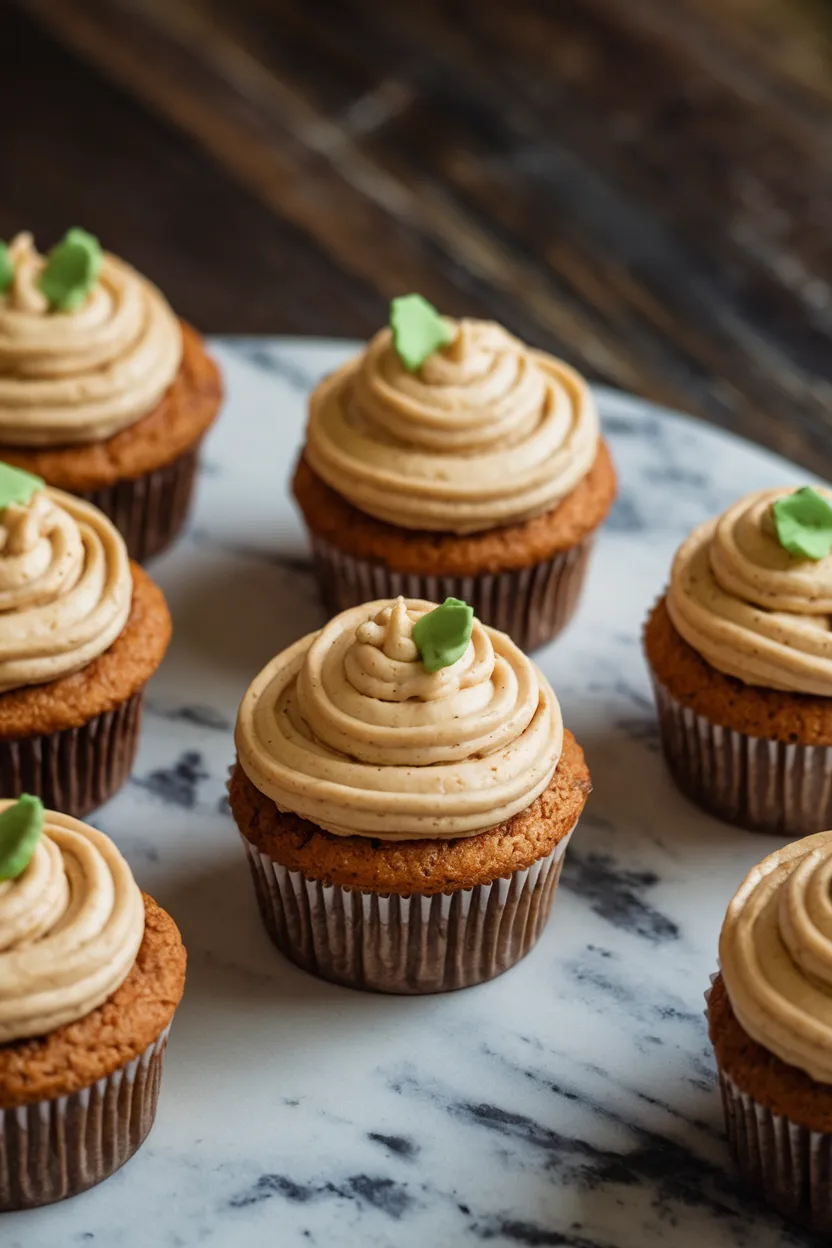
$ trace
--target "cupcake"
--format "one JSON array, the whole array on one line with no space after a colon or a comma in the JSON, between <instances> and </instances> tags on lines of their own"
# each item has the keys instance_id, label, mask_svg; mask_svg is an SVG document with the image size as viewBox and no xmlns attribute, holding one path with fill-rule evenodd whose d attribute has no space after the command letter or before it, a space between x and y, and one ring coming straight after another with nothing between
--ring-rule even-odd
<instances>
[{"instance_id":1,"label":"cupcake","mask_svg":"<svg viewBox=\"0 0 832 1248\"><path fill-rule=\"evenodd\" d=\"M695 803L729 822L754 830L794 838L832 826L832 511L828 494L807 487L796 492L784 489L762 491L743 498L718 519L698 527L679 549L673 564L669 588L653 610L645 627L645 650L654 685L664 755L678 785Z\"/></svg>"},{"instance_id":2,"label":"cupcake","mask_svg":"<svg viewBox=\"0 0 832 1248\"><path fill-rule=\"evenodd\" d=\"M505 631L526 651L551 640L567 625L576 607L595 533L615 500L616 480L608 449L600 437L596 406L586 383L571 367L543 352L530 349L496 324L473 320L454 321L441 317L417 294L392 301L391 327L378 333L363 352L320 383L311 396L305 445L294 476L294 493L311 535L316 570L326 605L333 613L372 599L402 595L436 601L452 596L468 601L483 624Z\"/></svg>"},{"instance_id":3,"label":"cupcake","mask_svg":"<svg viewBox=\"0 0 832 1248\"><path fill-rule=\"evenodd\" d=\"M563 726L559 704L545 678L507 636L476 621L470 606L450 598L442 606L401 598L352 607L278 656L255 678L242 701L236 729L237 760L230 782L231 809L242 836L265 926L280 951L312 974L352 987L401 994L441 992L477 984L505 971L532 949L548 917L568 842L591 788L582 750Z\"/></svg>"},{"instance_id":4,"label":"cupcake","mask_svg":"<svg viewBox=\"0 0 832 1248\"><path fill-rule=\"evenodd\" d=\"M105 515L87 502L44 486L42 480L0 463L0 793L35 793L49 806L80 817L109 798L128 778L138 742L144 686L162 661L172 630L163 594L140 567L129 560L123 539Z\"/></svg>"},{"instance_id":5,"label":"cupcake","mask_svg":"<svg viewBox=\"0 0 832 1248\"><path fill-rule=\"evenodd\" d=\"M71 230L45 259L36 252L30 234L19 234L8 248L0 243L0 458L44 479L50 485L90 501L111 518L124 537L131 557L143 561L162 550L179 534L189 510L200 443L217 414L222 395L218 368L206 353L200 335L178 320L159 291L126 263L100 250L97 241L83 230Z\"/></svg>"},{"instance_id":6,"label":"cupcake","mask_svg":"<svg viewBox=\"0 0 832 1248\"><path fill-rule=\"evenodd\" d=\"M45 1205L88 1189L113 1173L137 1151L153 1125L169 1028L184 988L185 953L177 927L163 909L139 890L123 857L104 834L63 814L44 810L39 800L25 795L16 803L0 803L0 1212Z\"/></svg>"},{"instance_id":7,"label":"cupcake","mask_svg":"<svg viewBox=\"0 0 832 1248\"><path fill-rule=\"evenodd\" d=\"M775 1208L816 1231L832 1233L832 869L832 832L825 830L772 853L749 873L729 906L720 940L720 971L708 996L709 1029L719 1073L729 1141L741 1174Z\"/></svg>"}]
</instances>

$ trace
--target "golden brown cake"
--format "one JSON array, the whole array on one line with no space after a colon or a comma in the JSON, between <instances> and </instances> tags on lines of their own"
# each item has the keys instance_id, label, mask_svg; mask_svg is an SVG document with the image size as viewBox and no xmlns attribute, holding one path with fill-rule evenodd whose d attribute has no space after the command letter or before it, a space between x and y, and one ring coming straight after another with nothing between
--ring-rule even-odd
<instances>
[{"instance_id":1,"label":"golden brown cake","mask_svg":"<svg viewBox=\"0 0 832 1248\"><path fill-rule=\"evenodd\" d=\"M94 718L115 710L141 692L164 658L172 632L170 614L162 591L139 565L131 562L132 594L130 613L123 629L109 648L79 671L39 685L25 686L0 693L0 743L34 735L46 735L80 727Z\"/></svg>"},{"instance_id":2,"label":"golden brown cake","mask_svg":"<svg viewBox=\"0 0 832 1248\"><path fill-rule=\"evenodd\" d=\"M663 596L648 617L644 635L645 654L654 676L677 702L713 722L748 736L803 745L832 745L832 698L749 685L710 666L681 636L672 625Z\"/></svg>"},{"instance_id":3,"label":"golden brown cake","mask_svg":"<svg viewBox=\"0 0 832 1248\"><path fill-rule=\"evenodd\" d=\"M603 523L615 498L617 482L608 446L601 440L594 463L585 477L558 507L534 518L481 533L462 535L402 529L364 514L321 481L301 456L293 480L293 492L310 532L352 557L381 564L398 573L442 576L473 576L527 568L580 545Z\"/></svg>"},{"instance_id":4,"label":"golden brown cake","mask_svg":"<svg viewBox=\"0 0 832 1248\"><path fill-rule=\"evenodd\" d=\"M34 1104L70 1094L106 1078L145 1052L168 1027L184 991L186 956L181 936L173 920L151 897L144 895L145 918L144 935L129 975L103 1004L74 1022L66 1023L44 1036L0 1044L0 1110Z\"/></svg>"},{"instance_id":5,"label":"golden brown cake","mask_svg":"<svg viewBox=\"0 0 832 1248\"><path fill-rule=\"evenodd\" d=\"M230 803L236 821L247 840L272 861L324 885L400 896L445 894L489 884L495 880L529 868L540 859L548 856L577 823L592 786L582 750L567 730L557 769L547 788L530 806L493 828L475 835L454 840L430 839L389 842L361 836L335 836L289 812L282 812L251 783L238 762L233 769L230 785Z\"/></svg>"},{"instance_id":6,"label":"golden brown cake","mask_svg":"<svg viewBox=\"0 0 832 1248\"><path fill-rule=\"evenodd\" d=\"M709 1035L720 1071L751 1098L776 1116L799 1122L811 1131L827 1134L832 1132L832 1084L820 1084L797 1067L788 1064L752 1039L743 1029L734 1015L722 975L717 975L708 1002Z\"/></svg>"}]
</instances>

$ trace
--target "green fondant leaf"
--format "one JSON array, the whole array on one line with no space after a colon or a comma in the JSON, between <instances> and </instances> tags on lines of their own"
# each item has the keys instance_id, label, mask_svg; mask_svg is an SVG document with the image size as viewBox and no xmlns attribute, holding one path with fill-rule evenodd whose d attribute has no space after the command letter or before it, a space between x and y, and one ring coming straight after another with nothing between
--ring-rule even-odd
<instances>
[{"instance_id":1,"label":"green fondant leaf","mask_svg":"<svg viewBox=\"0 0 832 1248\"><path fill-rule=\"evenodd\" d=\"M392 329L394 347L407 371L416 372L428 357L437 350L453 341L455 334L453 327L443 318L429 302L420 295L414 293L394 298L390 304L390 325Z\"/></svg>"},{"instance_id":2,"label":"green fondant leaf","mask_svg":"<svg viewBox=\"0 0 832 1248\"><path fill-rule=\"evenodd\" d=\"M451 665L460 659L468 646L472 633L474 615L473 608L457 598L448 597L443 604L420 618L413 627L412 637L427 671L432 672Z\"/></svg>"},{"instance_id":3,"label":"green fondant leaf","mask_svg":"<svg viewBox=\"0 0 832 1248\"><path fill-rule=\"evenodd\" d=\"M0 294L5 293L11 286L13 282L15 273L15 269L11 253L6 243L0 242Z\"/></svg>"},{"instance_id":4,"label":"green fondant leaf","mask_svg":"<svg viewBox=\"0 0 832 1248\"><path fill-rule=\"evenodd\" d=\"M45 294L51 305L61 311L72 311L82 304L96 283L101 265L101 249L97 239L86 231L76 228L68 231L63 240L50 250L38 283L40 290Z\"/></svg>"},{"instance_id":5,"label":"green fondant leaf","mask_svg":"<svg viewBox=\"0 0 832 1248\"><path fill-rule=\"evenodd\" d=\"M6 463L0 461L0 511L12 504L26 505L35 493L45 488L45 483L41 478Z\"/></svg>"},{"instance_id":6,"label":"green fondant leaf","mask_svg":"<svg viewBox=\"0 0 832 1248\"><path fill-rule=\"evenodd\" d=\"M44 808L39 798L24 793L18 801L0 813L0 881L15 879L26 869L33 855L44 826Z\"/></svg>"},{"instance_id":7,"label":"green fondant leaf","mask_svg":"<svg viewBox=\"0 0 832 1248\"><path fill-rule=\"evenodd\" d=\"M787 497L777 500L773 505L772 510L778 542L794 557L818 561L826 557L832 549L832 506L826 498L812 487L804 487Z\"/></svg>"}]
</instances>

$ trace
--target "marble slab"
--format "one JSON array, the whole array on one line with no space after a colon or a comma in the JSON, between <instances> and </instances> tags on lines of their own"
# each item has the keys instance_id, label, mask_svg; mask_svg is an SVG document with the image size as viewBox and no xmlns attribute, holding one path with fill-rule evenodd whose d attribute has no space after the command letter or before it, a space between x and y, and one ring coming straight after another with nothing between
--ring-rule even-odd
<instances>
[{"instance_id":1,"label":"marble slab","mask_svg":"<svg viewBox=\"0 0 832 1248\"><path fill-rule=\"evenodd\" d=\"M261 932L248 872L224 796L236 706L251 676L279 649L322 622L303 534L286 489L301 434L305 392L350 350L344 343L237 338L215 344L228 378L229 405L208 443L195 517L189 534L153 567L171 602L176 632L169 657L152 685L140 753L130 784L95 820L125 851L139 881L179 920L190 955L187 995L174 1023L157 1126L140 1154L102 1187L57 1207L0 1218L1 1247L241 1248L559 1245L571 1248L775 1248L807 1242L740 1193L732 1178L702 1008L724 908L745 870L775 846L771 839L730 829L692 809L674 790L663 769L639 637L644 612L662 588L674 548L689 528L752 488L806 481L806 475L783 461L685 418L608 391L598 396L622 481L621 496L598 547L583 605L566 637L537 656L561 698L566 720L587 751L596 790L570 848L551 923L536 950L506 977L480 988L439 998L403 999L364 995L320 983L283 961Z\"/></svg>"}]
</instances>

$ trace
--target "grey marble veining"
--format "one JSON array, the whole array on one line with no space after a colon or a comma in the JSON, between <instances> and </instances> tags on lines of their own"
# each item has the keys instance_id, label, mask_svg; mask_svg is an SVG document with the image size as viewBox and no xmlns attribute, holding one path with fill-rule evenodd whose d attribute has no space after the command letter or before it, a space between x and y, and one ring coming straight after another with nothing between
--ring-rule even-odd
<instances>
[{"instance_id":1,"label":"grey marble veining","mask_svg":"<svg viewBox=\"0 0 832 1248\"><path fill-rule=\"evenodd\" d=\"M600 541L580 614L566 636L538 656L590 761L596 791L570 847L551 923L533 955L506 976L480 988L439 998L399 999L358 994L317 982L283 960L264 937L225 794L236 706L251 676L280 648L322 622L302 531L285 486L301 435L305 390L347 354L345 345L287 340L232 340L217 344L231 397L209 444L191 533L152 569L168 595L176 624L172 650L152 686L140 753L130 785L93 820L123 847L140 882L179 920L190 954L187 994L174 1024L157 1126L139 1155L102 1187L58 1207L0 1218L1 1248L99 1245L103 1248L290 1248L294 1246L555 1245L571 1248L775 1248L808 1242L743 1195L732 1178L702 1006L725 905L745 870L776 845L771 839L733 830L695 811L675 792L663 770L639 637L645 610L662 588L674 548L690 527L749 489L807 480L791 465L686 419L608 392L598 396L622 481L621 498Z\"/></svg>"}]
</instances>

